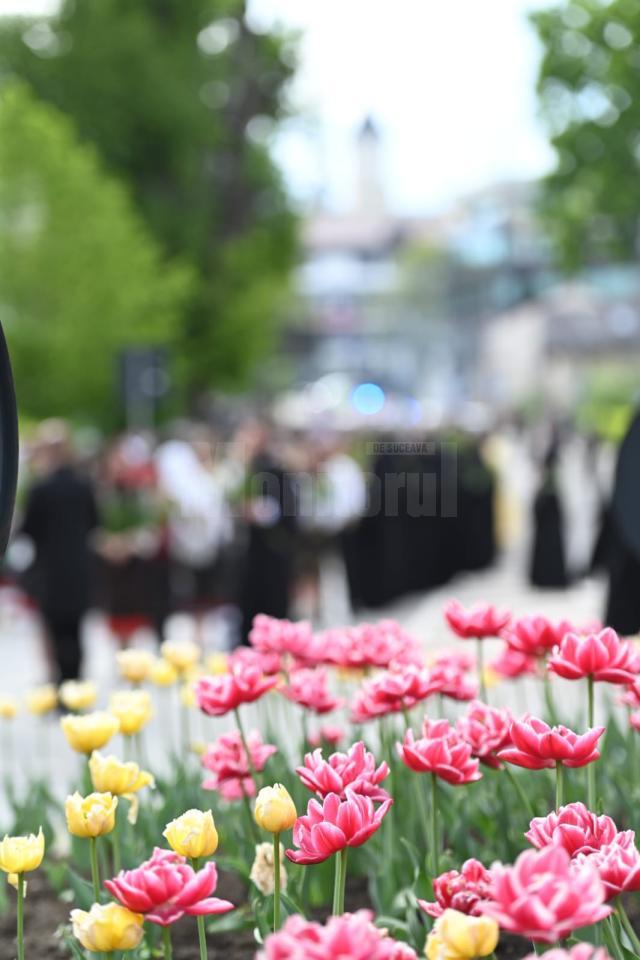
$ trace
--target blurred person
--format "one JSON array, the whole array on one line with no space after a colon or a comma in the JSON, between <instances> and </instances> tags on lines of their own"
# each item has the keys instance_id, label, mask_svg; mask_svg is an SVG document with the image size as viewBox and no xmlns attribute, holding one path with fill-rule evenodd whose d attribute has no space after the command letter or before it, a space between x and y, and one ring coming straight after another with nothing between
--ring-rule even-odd
<instances>
[{"instance_id":1,"label":"blurred person","mask_svg":"<svg viewBox=\"0 0 640 960\"><path fill-rule=\"evenodd\" d=\"M533 539L529 573L530 584L537 587L562 589L568 587L569 579L567 570L563 511L557 481L557 472L560 447L560 441L557 434L552 437L543 462L541 481L535 496L533 506Z\"/></svg>"},{"instance_id":2,"label":"blurred person","mask_svg":"<svg viewBox=\"0 0 640 960\"><path fill-rule=\"evenodd\" d=\"M640 489L640 411L635 416L622 442L618 456L611 504L608 516L606 543L603 547L609 580L605 617L606 625L627 636L640 633L640 519L640 501L637 494Z\"/></svg>"},{"instance_id":3,"label":"blurred person","mask_svg":"<svg viewBox=\"0 0 640 960\"><path fill-rule=\"evenodd\" d=\"M90 538L98 523L98 510L91 482L75 468L68 425L61 420L49 420L41 424L37 436L39 476L27 494L21 531L30 538L36 550L30 581L32 594L38 605L46 628L50 651L55 667L57 682L80 677L82 662L81 621L90 604L92 560Z\"/></svg>"},{"instance_id":4,"label":"blurred person","mask_svg":"<svg viewBox=\"0 0 640 960\"><path fill-rule=\"evenodd\" d=\"M242 616L241 641L246 644L255 614L263 613L280 618L289 616L292 592L295 540L297 531L295 498L290 474L276 448L272 431L266 423L254 420L247 423L239 430L232 444L236 475L244 477L241 486L242 508L246 529L246 542L240 578L239 603Z\"/></svg>"}]
</instances>

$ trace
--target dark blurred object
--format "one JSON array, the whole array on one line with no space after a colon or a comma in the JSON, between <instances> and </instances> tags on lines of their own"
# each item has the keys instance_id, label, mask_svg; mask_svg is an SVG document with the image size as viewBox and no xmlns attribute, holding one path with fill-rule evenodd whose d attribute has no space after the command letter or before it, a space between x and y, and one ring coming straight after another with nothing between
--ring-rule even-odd
<instances>
[{"instance_id":1,"label":"dark blurred object","mask_svg":"<svg viewBox=\"0 0 640 960\"><path fill-rule=\"evenodd\" d=\"M90 580L92 561L89 539L98 522L98 512L91 483L73 465L68 431L63 421L45 421L40 427L39 436L47 466L46 474L37 481L28 493L22 530L34 543L36 555L31 582L33 595L44 619L58 672L57 681L78 678L82 660L80 636L81 620L90 603Z\"/></svg>"},{"instance_id":2,"label":"dark blurred object","mask_svg":"<svg viewBox=\"0 0 640 960\"><path fill-rule=\"evenodd\" d=\"M637 413L624 439L619 452L607 532L606 557L609 574L609 588L605 619L605 623L626 636L640 632L640 425L640 413Z\"/></svg>"},{"instance_id":3,"label":"dark blurred object","mask_svg":"<svg viewBox=\"0 0 640 960\"><path fill-rule=\"evenodd\" d=\"M18 467L18 431L16 403L10 360L2 326L0 324L0 558L4 555L10 534L15 501Z\"/></svg>"},{"instance_id":4,"label":"dark blurred object","mask_svg":"<svg viewBox=\"0 0 640 960\"><path fill-rule=\"evenodd\" d=\"M535 497L533 509L534 519L533 543L529 578L532 585L537 587L561 589L567 587L569 581L566 564L563 522L563 513L556 481L556 469L559 450L557 440L553 440L545 459L541 484Z\"/></svg>"},{"instance_id":5,"label":"dark blurred object","mask_svg":"<svg viewBox=\"0 0 640 960\"><path fill-rule=\"evenodd\" d=\"M155 426L159 405L169 391L169 377L166 351L160 348L149 347L127 348L120 356L120 386L121 400L125 415L125 421L128 429L149 429Z\"/></svg>"}]
</instances>

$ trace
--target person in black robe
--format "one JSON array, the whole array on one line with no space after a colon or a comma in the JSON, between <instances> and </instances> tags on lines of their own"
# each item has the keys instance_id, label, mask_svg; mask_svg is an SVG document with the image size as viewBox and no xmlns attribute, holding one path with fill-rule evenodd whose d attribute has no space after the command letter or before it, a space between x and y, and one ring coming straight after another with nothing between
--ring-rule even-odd
<instances>
[{"instance_id":1,"label":"person in black robe","mask_svg":"<svg viewBox=\"0 0 640 960\"><path fill-rule=\"evenodd\" d=\"M296 543L296 513L295 488L290 475L273 452L268 429L262 423L253 427L250 442L253 448L248 467L245 488L246 548L241 575L239 604L242 617L241 642L247 644L254 617L261 612L277 618L288 617L290 608Z\"/></svg>"},{"instance_id":2,"label":"person in black robe","mask_svg":"<svg viewBox=\"0 0 640 960\"><path fill-rule=\"evenodd\" d=\"M80 677L82 661L80 629L82 618L90 603L92 559L89 537L98 524L98 512L92 486L89 480L74 467L67 430L62 422L53 421L43 425L41 431L46 448L45 452L48 469L45 475L35 483L27 495L22 532L30 538L35 548L35 559L31 577L32 591L44 621L58 675L57 682Z\"/></svg>"},{"instance_id":3,"label":"person in black robe","mask_svg":"<svg viewBox=\"0 0 640 960\"><path fill-rule=\"evenodd\" d=\"M563 514L556 479L556 471L558 451L557 441L553 441L544 462L542 479L534 501L533 509L534 519L534 533L529 578L532 585L537 587L562 589L568 585L568 578L565 555L565 544L563 526Z\"/></svg>"},{"instance_id":4,"label":"person in black robe","mask_svg":"<svg viewBox=\"0 0 640 960\"><path fill-rule=\"evenodd\" d=\"M624 635L632 635L640 632L640 413L637 413L622 443L618 458L611 506L608 515L607 535L605 551L609 580L605 617L605 623Z\"/></svg>"}]
</instances>

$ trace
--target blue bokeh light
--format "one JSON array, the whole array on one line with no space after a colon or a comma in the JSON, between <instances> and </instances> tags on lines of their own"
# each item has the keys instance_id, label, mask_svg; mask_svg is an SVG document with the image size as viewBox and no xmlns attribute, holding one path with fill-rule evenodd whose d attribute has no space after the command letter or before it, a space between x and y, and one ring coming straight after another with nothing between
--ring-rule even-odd
<instances>
[{"instance_id":1,"label":"blue bokeh light","mask_svg":"<svg viewBox=\"0 0 640 960\"><path fill-rule=\"evenodd\" d=\"M369 382L359 384L353 390L351 396L351 402L355 410L359 413L365 415L372 415L381 411L385 404L385 394L383 390L379 385Z\"/></svg>"}]
</instances>

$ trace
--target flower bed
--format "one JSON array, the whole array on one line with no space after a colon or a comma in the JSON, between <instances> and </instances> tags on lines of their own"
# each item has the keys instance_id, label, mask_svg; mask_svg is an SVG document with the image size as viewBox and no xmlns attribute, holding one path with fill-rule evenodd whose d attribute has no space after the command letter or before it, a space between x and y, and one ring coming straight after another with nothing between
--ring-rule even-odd
<instances>
[{"instance_id":1,"label":"flower bed","mask_svg":"<svg viewBox=\"0 0 640 960\"><path fill-rule=\"evenodd\" d=\"M104 710L95 710L98 693L90 683L31 691L27 709L44 716L61 701L70 712L61 721L68 747L79 754L79 774L62 810L43 781L36 778L25 796L13 797L17 820L0 847L0 867L9 882L3 889L0 958L66 956L201 958L214 955L272 960L314 960L334 956L364 960L411 960L424 951L430 960L466 960L487 956L523 958L533 951L556 949L555 960L589 960L597 946L599 960L640 957L637 922L640 858L633 830L638 797L636 743L640 697L640 659L634 646L609 630L582 628L537 617L516 620L487 604L469 611L452 602L444 616L462 645L426 664L418 644L391 620L314 635L308 625L257 617L249 648L200 664L200 649L192 643L165 644L159 661L136 649L118 655L123 685ZM171 761L156 776L145 761L158 687L180 685L172 726L183 733L179 748L165 745ZM491 703L495 681L517 685L525 675L539 690L537 715L513 714ZM194 746L189 735L189 713L195 709L226 724L225 732ZM503 652L485 667L485 641L500 635ZM0 700L5 724L12 723L12 700ZM117 734L123 738L117 753L110 753ZM568 680L576 697L564 696Z\"/></svg>"}]
</instances>

